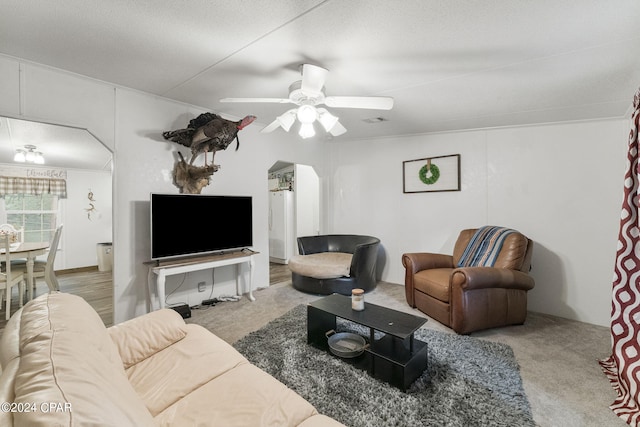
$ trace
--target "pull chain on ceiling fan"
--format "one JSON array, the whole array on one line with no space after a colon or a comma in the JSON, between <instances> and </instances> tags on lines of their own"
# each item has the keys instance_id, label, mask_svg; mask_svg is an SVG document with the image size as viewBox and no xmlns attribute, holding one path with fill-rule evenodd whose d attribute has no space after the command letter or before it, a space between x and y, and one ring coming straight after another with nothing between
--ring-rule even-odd
<instances>
[{"instance_id":1,"label":"pull chain on ceiling fan","mask_svg":"<svg viewBox=\"0 0 640 427\"><path fill-rule=\"evenodd\" d=\"M303 138L313 137L315 133L314 123L318 121L327 132L334 136L338 136L346 133L346 128L339 122L339 118L332 114L325 108L317 108L318 104L333 108L351 108L389 110L393 107L393 98L389 97L330 96L326 96L324 86L328 70L321 67L304 63L301 67L302 79L293 83L289 87L289 98L222 98L220 102L230 103L234 102L257 103L291 103L299 106L285 112L264 128L260 132L270 132L281 126L287 133L297 119L300 124L299 135Z\"/></svg>"}]
</instances>

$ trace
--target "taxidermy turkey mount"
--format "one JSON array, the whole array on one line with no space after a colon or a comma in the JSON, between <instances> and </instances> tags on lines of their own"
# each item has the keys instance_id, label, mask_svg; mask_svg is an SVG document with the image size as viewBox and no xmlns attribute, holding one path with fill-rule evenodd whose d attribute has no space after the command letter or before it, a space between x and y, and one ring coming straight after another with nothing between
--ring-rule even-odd
<instances>
[{"instance_id":1,"label":"taxidermy turkey mount","mask_svg":"<svg viewBox=\"0 0 640 427\"><path fill-rule=\"evenodd\" d=\"M261 132L270 132L281 126L287 133L297 118L300 123L300 130L299 135L304 139L315 135L314 122L318 121L327 132L334 136L341 135L347 131L337 117L324 108L315 108L319 105L325 105L332 108L346 108L367 109L390 110L393 106L394 101L392 97L326 96L324 84L328 73L327 69L311 64L304 64L300 66L302 79L293 83L289 87L289 98L222 98L219 102L274 103L291 103L299 107L287 111L261 130Z\"/></svg>"},{"instance_id":2,"label":"taxidermy turkey mount","mask_svg":"<svg viewBox=\"0 0 640 427\"><path fill-rule=\"evenodd\" d=\"M209 184L211 175L219 169L219 165L213 164L215 153L228 147L235 138L237 151L240 144L238 136L238 132L254 121L257 117L249 115L238 121L228 120L209 112L201 114L190 121L187 128L163 132L163 136L165 139L190 148L192 155L188 164L179 151L180 161L174 166L174 177L176 185L185 193L200 194L201 189ZM193 165L194 160L202 153L206 154L203 167ZM207 155L211 151L211 165L207 164Z\"/></svg>"}]
</instances>

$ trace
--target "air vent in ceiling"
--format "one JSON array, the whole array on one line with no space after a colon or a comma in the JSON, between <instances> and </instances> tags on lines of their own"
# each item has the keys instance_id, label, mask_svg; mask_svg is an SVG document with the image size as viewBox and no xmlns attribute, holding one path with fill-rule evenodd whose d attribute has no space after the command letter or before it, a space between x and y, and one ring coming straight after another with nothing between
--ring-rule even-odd
<instances>
[{"instance_id":1,"label":"air vent in ceiling","mask_svg":"<svg viewBox=\"0 0 640 427\"><path fill-rule=\"evenodd\" d=\"M379 123L384 121L388 121L388 119L381 117L374 117L372 118L368 118L363 120L364 122L372 124L373 123Z\"/></svg>"}]
</instances>

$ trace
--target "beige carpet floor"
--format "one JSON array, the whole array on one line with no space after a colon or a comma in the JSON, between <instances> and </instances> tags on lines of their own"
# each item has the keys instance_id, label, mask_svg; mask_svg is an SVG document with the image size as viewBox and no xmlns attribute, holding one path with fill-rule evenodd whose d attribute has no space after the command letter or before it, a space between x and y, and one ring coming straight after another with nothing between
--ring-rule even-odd
<instances>
[{"instance_id":1,"label":"beige carpet floor","mask_svg":"<svg viewBox=\"0 0 640 427\"><path fill-rule=\"evenodd\" d=\"M519 326L508 327L473 333L474 337L507 344L511 346L520 365L522 378L535 420L541 426L595 426L627 426L624 422L615 416L608 407L615 398L615 393L596 362L610 354L610 338L608 328L530 312L526 324ZM300 292L294 289L289 282L283 282L254 292L256 302L250 302L246 297L237 302L224 302L208 308L194 309L188 322L201 324L231 344L250 332L254 331L298 305L307 303L321 297ZM365 295L365 301L426 317L422 312L409 308L404 297L404 286L381 282L374 291ZM452 333L450 329L431 319L424 327Z\"/></svg>"}]
</instances>

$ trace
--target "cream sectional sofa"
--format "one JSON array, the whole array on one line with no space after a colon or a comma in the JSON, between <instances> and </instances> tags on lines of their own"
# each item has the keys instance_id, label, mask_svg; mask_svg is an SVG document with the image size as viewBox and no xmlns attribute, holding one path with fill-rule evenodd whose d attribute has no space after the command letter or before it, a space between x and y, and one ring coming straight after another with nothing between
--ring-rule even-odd
<instances>
[{"instance_id":1,"label":"cream sectional sofa","mask_svg":"<svg viewBox=\"0 0 640 427\"><path fill-rule=\"evenodd\" d=\"M0 361L2 368L0 379L0 426L222 426L341 426L338 422L317 412L313 406L293 391L249 362L230 345L200 326L186 323L175 311L168 309L156 311L106 329L97 313L81 297L55 292L40 296L27 304L9 320L0 342Z\"/></svg>"}]
</instances>

